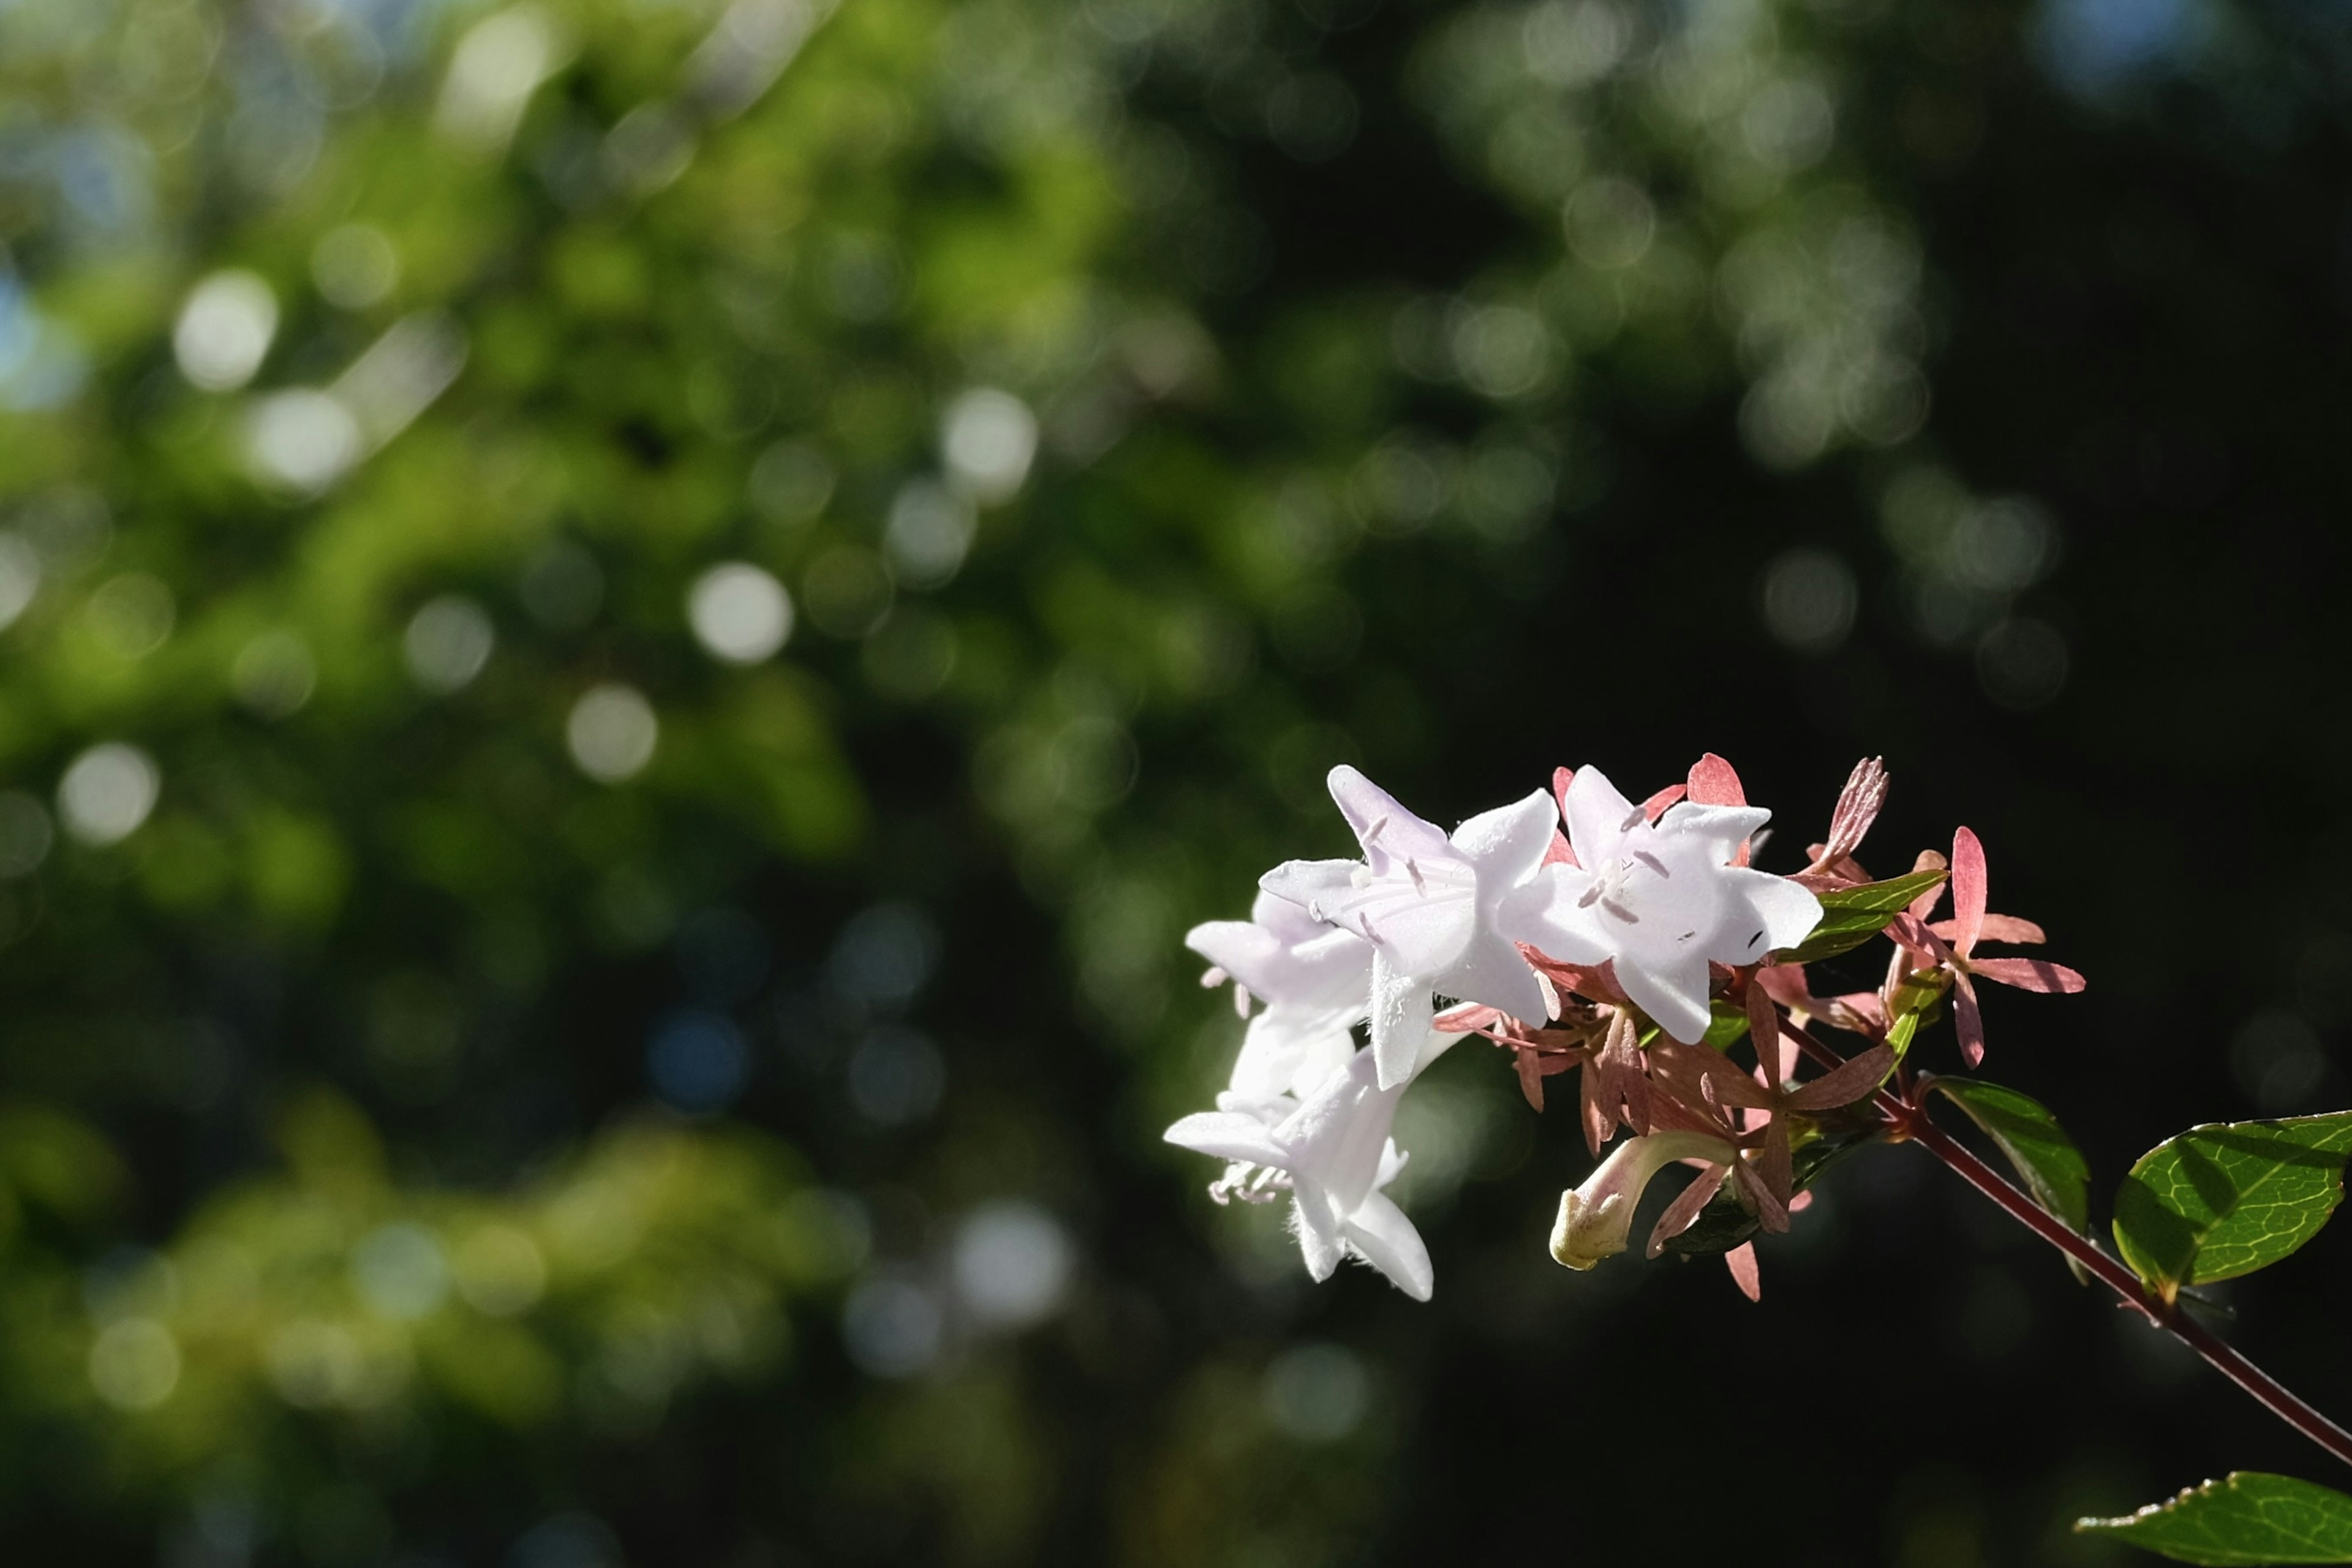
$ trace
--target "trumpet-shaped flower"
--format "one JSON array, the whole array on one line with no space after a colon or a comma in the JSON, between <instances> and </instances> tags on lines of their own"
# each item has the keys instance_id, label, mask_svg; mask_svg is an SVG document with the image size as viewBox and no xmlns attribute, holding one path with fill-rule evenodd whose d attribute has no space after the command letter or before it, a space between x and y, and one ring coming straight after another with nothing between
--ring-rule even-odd
<instances>
[{"instance_id":1,"label":"trumpet-shaped flower","mask_svg":"<svg viewBox=\"0 0 2352 1568\"><path fill-rule=\"evenodd\" d=\"M1580 1187L1564 1192L1550 1242L1551 1256L1565 1267L1583 1271L1626 1249L1633 1219L1648 1183L1670 1163L1698 1159L1719 1170L1738 1163L1738 1149L1727 1140L1699 1131L1666 1131L1629 1138L1618 1144Z\"/></svg>"},{"instance_id":2,"label":"trumpet-shaped flower","mask_svg":"<svg viewBox=\"0 0 2352 1568\"><path fill-rule=\"evenodd\" d=\"M1382 1191L1405 1164L1389 1134L1406 1082L1381 1087L1371 1050L1360 1052L1302 1102L1285 1096L1253 1101L1230 1092L1218 1096L1219 1110L1185 1116L1167 1130L1165 1141L1231 1162L1225 1175L1211 1191L1217 1196L1268 1197L1285 1187L1293 1194L1293 1225L1310 1274L1318 1281L1329 1278L1345 1256L1358 1256L1417 1300L1430 1299L1434 1282L1427 1250L1409 1218ZM1416 1068L1452 1043L1454 1037L1425 1033Z\"/></svg>"},{"instance_id":3,"label":"trumpet-shaped flower","mask_svg":"<svg viewBox=\"0 0 2352 1568\"><path fill-rule=\"evenodd\" d=\"M1554 898L1541 875L1559 818L1552 799L1543 791L1464 822L1451 836L1411 812L1351 766L1331 772L1328 786L1363 848L1364 860L1290 861L1262 879L1264 890L1303 906L1314 918L1355 932L1372 946L1369 1010L1371 1045L1381 1087L1394 1087L1409 1077L1433 1016L1433 992L1495 1007L1517 1019L1541 1020L1552 1013L1551 1000L1517 945L1521 940L1546 948L1555 933L1542 913Z\"/></svg>"},{"instance_id":4,"label":"trumpet-shaped flower","mask_svg":"<svg viewBox=\"0 0 2352 1568\"><path fill-rule=\"evenodd\" d=\"M1812 893L1790 880L1735 863L1770 814L1761 808L1680 803L1668 808L1654 822L1593 767L1577 770L1562 796L1575 865L1547 865L1550 900L1541 909L1521 909L1521 921L1546 933L1528 938L1554 956L1580 965L1610 961L1614 977L1628 997L1675 1039L1699 1042L1708 1026L1709 962L1743 966L1802 941L1819 921L1822 907Z\"/></svg>"},{"instance_id":5,"label":"trumpet-shaped flower","mask_svg":"<svg viewBox=\"0 0 2352 1568\"><path fill-rule=\"evenodd\" d=\"M1359 935L1319 922L1296 903L1261 891L1247 921L1211 921L1193 927L1185 943L1215 965L1205 978L1210 984L1228 977L1238 986L1237 998L1245 1010L1253 994L1267 1005L1252 1017L1228 1086L1233 1093L1251 1100L1308 1095L1355 1052L1350 1029L1367 1016L1373 947Z\"/></svg>"}]
</instances>

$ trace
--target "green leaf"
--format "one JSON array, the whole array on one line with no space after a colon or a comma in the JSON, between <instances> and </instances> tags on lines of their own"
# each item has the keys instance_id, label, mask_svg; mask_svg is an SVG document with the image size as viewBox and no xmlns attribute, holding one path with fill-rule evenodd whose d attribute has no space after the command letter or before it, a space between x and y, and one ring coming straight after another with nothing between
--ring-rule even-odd
<instances>
[{"instance_id":1,"label":"green leaf","mask_svg":"<svg viewBox=\"0 0 2352 1568\"><path fill-rule=\"evenodd\" d=\"M1821 893L1822 918L1801 945L1773 955L1779 963L1805 963L1833 956L1861 946L1880 932L1917 898L1944 880L1946 872L1930 870L1912 873L1903 877Z\"/></svg>"},{"instance_id":2,"label":"green leaf","mask_svg":"<svg viewBox=\"0 0 2352 1568\"><path fill-rule=\"evenodd\" d=\"M2236 1278L2276 1261L2297 1250L2321 1228L2342 1197L2342 1173L2352 1145L2352 1110L2318 1116L2196 1127L2161 1144L2137 1162L2117 1194L2114 1230L2123 1258L2166 1302L2174 1299L2181 1286Z\"/></svg>"},{"instance_id":3,"label":"green leaf","mask_svg":"<svg viewBox=\"0 0 2352 1568\"><path fill-rule=\"evenodd\" d=\"M1746 1009L1716 997L1710 1003L1710 1023L1704 1037L1704 1044L1718 1051L1727 1050L1748 1034L1749 1026Z\"/></svg>"},{"instance_id":4,"label":"green leaf","mask_svg":"<svg viewBox=\"0 0 2352 1568\"><path fill-rule=\"evenodd\" d=\"M1931 1086L1962 1109L1999 1148L2040 1205L2080 1234L2088 1225L2088 1167L2082 1154L2048 1110L2031 1097L2000 1085L1959 1077L1937 1077Z\"/></svg>"},{"instance_id":5,"label":"green leaf","mask_svg":"<svg viewBox=\"0 0 2352 1568\"><path fill-rule=\"evenodd\" d=\"M2219 1568L2239 1565L2352 1563L2352 1497L2293 1478L2253 1472L2239 1472L2184 1491L2173 1499L2123 1518L2079 1520L2075 1531L2107 1535L2179 1561Z\"/></svg>"}]
</instances>

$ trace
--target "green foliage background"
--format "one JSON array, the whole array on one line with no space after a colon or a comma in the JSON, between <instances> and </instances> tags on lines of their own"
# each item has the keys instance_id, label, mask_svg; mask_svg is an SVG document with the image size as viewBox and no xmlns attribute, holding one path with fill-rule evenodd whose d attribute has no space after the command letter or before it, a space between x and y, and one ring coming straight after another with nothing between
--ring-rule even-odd
<instances>
[{"instance_id":1,"label":"green foliage background","mask_svg":"<svg viewBox=\"0 0 2352 1568\"><path fill-rule=\"evenodd\" d=\"M1156 1129L1213 1089L1233 1026L1193 990L1184 928L1238 910L1265 864L1339 845L1319 781L1346 760L1456 816L1585 759L1670 775L1708 746L1760 773L1800 840L1857 751L1919 764L1922 842L1958 811L2011 813L2016 846L2073 855L2000 786L2151 765L2168 658L2051 586L2075 513L2146 505L2062 491L2107 448L2032 425L2081 354L2037 327L2114 287L2250 300L2272 259L2323 300L2326 249L2235 228L2167 192L2244 167L2301 190L2331 134L2333 37L2301 16L2178 5L2118 45L2091 7L1816 1L744 0L14 0L0 15L0 1529L84 1562L1326 1563L1403 1555L1475 1496L1431 1455L1510 1439L1465 1399L1482 1357L1546 1365L1612 1309L1547 1273L1538 1220L1579 1155L1517 1112L1507 1074L1453 1064L1421 1092L1412 1194L1465 1317L1411 1317L1353 1278L1313 1303L1275 1226L1202 1212ZM1962 1505L1883 1479L1826 1552L2074 1552L2044 1523L2127 1500L2096 1456L2053 1492ZM706 570L732 561L772 574L794 609L782 652L739 665L698 642L688 603ZM175 330L225 272L271 318L258 364L212 387ZM2185 505L2233 427L2153 415L2110 443ZM119 837L75 816L76 759L127 744L153 804ZM1008 483L955 459L975 389L1016 398L1035 443ZM1067 1278L1033 1314L991 1314L971 1260L1011 1234ZM2089 263L2052 226L2103 163L2138 171ZM657 726L641 769L583 764L583 697ZM2192 365L2221 328L2158 307ZM1549 1540L1542 1497L1494 1539Z\"/></svg>"}]
</instances>

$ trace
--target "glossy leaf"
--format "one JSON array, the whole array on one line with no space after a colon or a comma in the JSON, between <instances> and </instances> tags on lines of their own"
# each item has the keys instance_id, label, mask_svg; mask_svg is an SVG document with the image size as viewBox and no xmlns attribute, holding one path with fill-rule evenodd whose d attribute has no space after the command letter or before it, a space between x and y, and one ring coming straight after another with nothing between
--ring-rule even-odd
<instances>
[{"instance_id":1,"label":"glossy leaf","mask_svg":"<svg viewBox=\"0 0 2352 1568\"><path fill-rule=\"evenodd\" d=\"M2123 1258L2161 1299L2171 1300L2181 1286L2240 1277L2292 1254L2317 1233L2342 1197L2342 1173L2352 1145L2352 1111L2284 1120L2199 1126L2158 1146L2137 1161L2117 1193L2114 1230Z\"/></svg>"},{"instance_id":2,"label":"glossy leaf","mask_svg":"<svg viewBox=\"0 0 2352 1568\"><path fill-rule=\"evenodd\" d=\"M2352 1497L2294 1478L2254 1472L2239 1472L2184 1491L2172 1500L2120 1518L2078 1520L2075 1531L2112 1537L2181 1562L2221 1568L2233 1565L2352 1563Z\"/></svg>"},{"instance_id":3,"label":"glossy leaf","mask_svg":"<svg viewBox=\"0 0 2352 1568\"><path fill-rule=\"evenodd\" d=\"M2088 1221L2088 1168L2084 1157L2047 1108L2022 1093L1991 1083L1958 1077L1937 1077L1931 1085L1965 1111L1994 1142L2040 1205L2079 1233L2086 1229Z\"/></svg>"},{"instance_id":4,"label":"glossy leaf","mask_svg":"<svg viewBox=\"0 0 2352 1568\"><path fill-rule=\"evenodd\" d=\"M1853 950L1877 935L1916 898L1941 883L1947 873L1930 869L1885 880L1832 890L1819 895L1823 915L1812 931L1800 946L1774 955L1780 963L1811 963Z\"/></svg>"}]
</instances>

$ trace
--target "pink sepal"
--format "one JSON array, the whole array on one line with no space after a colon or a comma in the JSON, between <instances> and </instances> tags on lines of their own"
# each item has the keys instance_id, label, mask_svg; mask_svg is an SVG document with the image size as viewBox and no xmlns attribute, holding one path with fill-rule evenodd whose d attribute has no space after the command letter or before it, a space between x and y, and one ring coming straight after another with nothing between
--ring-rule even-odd
<instances>
[{"instance_id":1,"label":"pink sepal","mask_svg":"<svg viewBox=\"0 0 2352 1568\"><path fill-rule=\"evenodd\" d=\"M1650 821L1654 824L1668 808L1684 798L1686 793L1686 785L1675 784L1661 790L1647 799L1642 808Z\"/></svg>"},{"instance_id":2,"label":"pink sepal","mask_svg":"<svg viewBox=\"0 0 2352 1568\"><path fill-rule=\"evenodd\" d=\"M1956 830L1953 845L1950 883L1956 928L1951 943L1955 952L1965 958L1972 950L1980 933L1987 908L1987 882L1985 859L1980 841L1972 830L1963 826Z\"/></svg>"},{"instance_id":3,"label":"pink sepal","mask_svg":"<svg viewBox=\"0 0 2352 1568\"><path fill-rule=\"evenodd\" d=\"M1980 1013L1972 983L1968 973L1959 971L1954 974L1955 985L1953 994L1955 1024L1964 1061L1972 1068L1979 1067L1984 1056L1984 1039Z\"/></svg>"},{"instance_id":4,"label":"pink sepal","mask_svg":"<svg viewBox=\"0 0 2352 1568\"><path fill-rule=\"evenodd\" d=\"M2039 944L2046 942L2046 933L2037 923L2018 918L1996 913L1988 913L1983 917L1979 935L1979 942L1994 942L2024 944ZM1954 939L1958 931L1958 921L1949 920L1934 923L1928 928L1949 942Z\"/></svg>"},{"instance_id":5,"label":"pink sepal","mask_svg":"<svg viewBox=\"0 0 2352 1568\"><path fill-rule=\"evenodd\" d=\"M1798 1086L1786 1096L1784 1103L1791 1109L1808 1111L1843 1108L1865 1097L1884 1079L1894 1059L1892 1048L1883 1044L1859 1054L1822 1077Z\"/></svg>"},{"instance_id":6,"label":"pink sepal","mask_svg":"<svg viewBox=\"0 0 2352 1568\"><path fill-rule=\"evenodd\" d=\"M1738 1289L1752 1302L1760 1302L1760 1280L1757 1258L1752 1243L1744 1243L1724 1254L1725 1263Z\"/></svg>"},{"instance_id":7,"label":"pink sepal","mask_svg":"<svg viewBox=\"0 0 2352 1568\"><path fill-rule=\"evenodd\" d=\"M1938 883L1913 901L1906 911L1916 920L1924 922L1943 896L1946 883ZM1915 860L1913 872L1948 869L1948 864L1943 856L1931 850L1921 851Z\"/></svg>"},{"instance_id":8,"label":"pink sepal","mask_svg":"<svg viewBox=\"0 0 2352 1568\"><path fill-rule=\"evenodd\" d=\"M1780 1037L1779 1011L1772 997L1760 983L1752 979L1747 989L1745 1001L1752 1044L1768 1088L1777 1089L1783 1076L1782 1054L1779 1047Z\"/></svg>"},{"instance_id":9,"label":"pink sepal","mask_svg":"<svg viewBox=\"0 0 2352 1568\"><path fill-rule=\"evenodd\" d=\"M1969 973L2034 993L2072 994L2082 992L2087 984L2084 976L2071 968L2044 960L2018 958L1990 958L1972 960L1968 966Z\"/></svg>"},{"instance_id":10,"label":"pink sepal","mask_svg":"<svg viewBox=\"0 0 2352 1568\"><path fill-rule=\"evenodd\" d=\"M1682 1191L1658 1219L1644 1250L1647 1258L1654 1259L1659 1257L1668 1240L1688 1229L1718 1190L1729 1170L1726 1165L1705 1163L1696 1177Z\"/></svg>"},{"instance_id":11,"label":"pink sepal","mask_svg":"<svg viewBox=\"0 0 2352 1568\"><path fill-rule=\"evenodd\" d=\"M1732 764L1719 755L1708 752L1690 770L1687 781L1687 798L1696 804L1708 805L1743 806L1748 804L1741 783Z\"/></svg>"},{"instance_id":12,"label":"pink sepal","mask_svg":"<svg viewBox=\"0 0 2352 1568\"><path fill-rule=\"evenodd\" d=\"M1581 868L1575 856L1570 840L1556 827L1540 864L1548 866L1558 864L1578 868Z\"/></svg>"}]
</instances>

